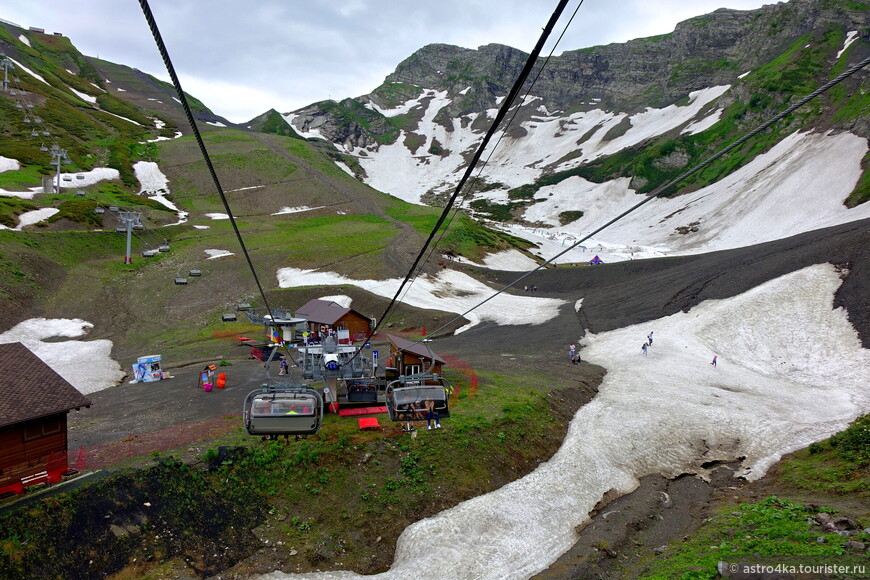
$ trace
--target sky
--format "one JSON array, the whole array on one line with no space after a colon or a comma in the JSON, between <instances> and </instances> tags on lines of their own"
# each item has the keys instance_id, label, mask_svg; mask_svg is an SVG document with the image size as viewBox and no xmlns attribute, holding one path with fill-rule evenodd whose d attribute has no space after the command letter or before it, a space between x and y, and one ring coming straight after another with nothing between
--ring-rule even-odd
<instances>
[{"instance_id":1,"label":"sky","mask_svg":"<svg viewBox=\"0 0 870 580\"><path fill-rule=\"evenodd\" d=\"M255 0L213 0L207 3L187 0L152 0L149 4L184 90L230 121L242 123L272 108L284 114L321 100L361 96L378 87L400 62L427 44L444 43L473 49L488 43L501 43L530 53L556 6L556 0L441 0L437 2L398 3L393 0ZM0 18L27 28L34 27L65 34L82 53L137 68L164 80L170 80L138 2L130 0L84 0L73 4L56 0L5 0L0 7ZM619 3L585 0L554 53L672 32L677 22L724 7L742 10L756 9L765 3L760 0L629 0ZM581 0L570 1L543 52L548 55Z\"/></svg>"}]
</instances>

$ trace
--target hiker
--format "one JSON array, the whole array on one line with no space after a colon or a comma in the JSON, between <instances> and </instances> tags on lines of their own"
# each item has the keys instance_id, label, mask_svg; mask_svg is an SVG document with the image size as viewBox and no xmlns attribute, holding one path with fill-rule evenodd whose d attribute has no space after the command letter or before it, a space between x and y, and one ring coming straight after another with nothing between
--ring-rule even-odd
<instances>
[{"instance_id":1,"label":"hiker","mask_svg":"<svg viewBox=\"0 0 870 580\"><path fill-rule=\"evenodd\" d=\"M435 410L435 405L434 400L428 399L424 402L424 406L426 410L427 429L431 430L433 428L431 423L434 418L435 424L435 429L441 429L439 414Z\"/></svg>"},{"instance_id":2,"label":"hiker","mask_svg":"<svg viewBox=\"0 0 870 580\"><path fill-rule=\"evenodd\" d=\"M580 365L582 362L582 361L580 356L578 352L573 358L572 356L572 363L576 365Z\"/></svg>"},{"instance_id":3,"label":"hiker","mask_svg":"<svg viewBox=\"0 0 870 580\"><path fill-rule=\"evenodd\" d=\"M653 332L651 331L648 335L648 342L649 346L652 346L653 342Z\"/></svg>"},{"instance_id":4,"label":"hiker","mask_svg":"<svg viewBox=\"0 0 870 580\"><path fill-rule=\"evenodd\" d=\"M569 347L569 361L570 359L573 363L574 362L575 352L576 352L576 348L574 344L570 344Z\"/></svg>"},{"instance_id":5,"label":"hiker","mask_svg":"<svg viewBox=\"0 0 870 580\"><path fill-rule=\"evenodd\" d=\"M714 355L714 356L711 363L712 366L717 367L717 355Z\"/></svg>"},{"instance_id":6,"label":"hiker","mask_svg":"<svg viewBox=\"0 0 870 580\"><path fill-rule=\"evenodd\" d=\"M286 359L281 359L280 363L279 364L279 375L284 375L288 374L288 364Z\"/></svg>"},{"instance_id":7,"label":"hiker","mask_svg":"<svg viewBox=\"0 0 870 580\"><path fill-rule=\"evenodd\" d=\"M647 356L648 352L648 346L649 346L647 342L644 342L642 346L642 350L643 356Z\"/></svg>"}]
</instances>

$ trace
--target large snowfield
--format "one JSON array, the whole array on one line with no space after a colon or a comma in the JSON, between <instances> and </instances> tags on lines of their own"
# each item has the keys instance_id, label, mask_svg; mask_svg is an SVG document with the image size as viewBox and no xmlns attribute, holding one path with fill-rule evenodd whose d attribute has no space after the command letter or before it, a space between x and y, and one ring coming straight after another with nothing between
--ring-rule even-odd
<instances>
[{"instance_id":1,"label":"large snowfield","mask_svg":"<svg viewBox=\"0 0 870 580\"><path fill-rule=\"evenodd\" d=\"M583 358L608 370L597 396L576 413L559 453L526 477L408 527L400 537L392 569L371 578L470 579L522 579L544 569L575 543L575 527L583 522L604 493L613 488L626 494L636 488L640 477L653 473L675 476L682 473L704 473L701 463L745 456L743 476L753 481L783 455L843 430L855 418L870 409L870 397L865 384L870 358L842 309L832 309L833 294L842 281L832 265L818 265L783 276L728 300L707 301L685 313L583 338ZM274 572L261 578L363 578L358 574L342 571L297 575ZM648 356L643 356L640 347L650 330L655 334ZM718 366L709 364L718 355Z\"/></svg>"}]
</instances>

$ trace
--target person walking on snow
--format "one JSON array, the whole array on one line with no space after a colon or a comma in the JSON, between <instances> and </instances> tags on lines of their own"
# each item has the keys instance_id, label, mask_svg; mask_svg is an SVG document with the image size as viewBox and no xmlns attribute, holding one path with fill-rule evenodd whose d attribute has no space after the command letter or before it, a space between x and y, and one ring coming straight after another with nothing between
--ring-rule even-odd
<instances>
[{"instance_id":1,"label":"person walking on snow","mask_svg":"<svg viewBox=\"0 0 870 580\"><path fill-rule=\"evenodd\" d=\"M648 335L648 342L649 346L652 346L653 342L653 332L651 331Z\"/></svg>"},{"instance_id":2,"label":"person walking on snow","mask_svg":"<svg viewBox=\"0 0 870 580\"><path fill-rule=\"evenodd\" d=\"M648 352L648 346L649 346L647 342L644 342L642 346L642 350L643 356L647 356Z\"/></svg>"},{"instance_id":3,"label":"person walking on snow","mask_svg":"<svg viewBox=\"0 0 870 580\"><path fill-rule=\"evenodd\" d=\"M717 367L717 355L714 355L714 356L711 363L712 366Z\"/></svg>"}]
</instances>

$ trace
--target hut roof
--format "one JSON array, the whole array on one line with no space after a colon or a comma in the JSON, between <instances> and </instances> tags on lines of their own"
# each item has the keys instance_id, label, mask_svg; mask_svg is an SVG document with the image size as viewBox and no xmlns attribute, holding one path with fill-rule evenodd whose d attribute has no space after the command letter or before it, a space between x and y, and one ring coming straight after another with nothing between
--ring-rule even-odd
<instances>
[{"instance_id":1,"label":"hut roof","mask_svg":"<svg viewBox=\"0 0 870 580\"><path fill-rule=\"evenodd\" d=\"M92 402L20 342L0 344L0 427L22 422L67 411L71 409L90 406Z\"/></svg>"}]
</instances>

